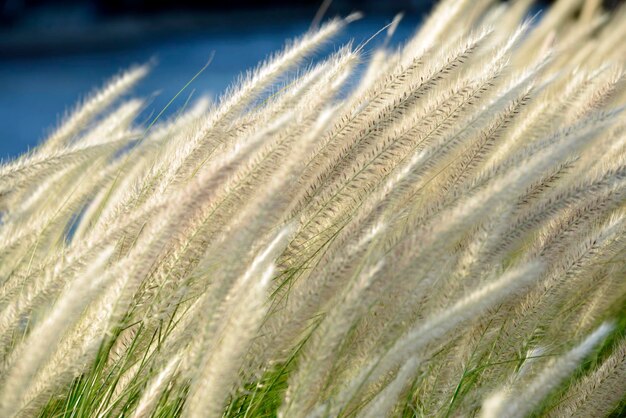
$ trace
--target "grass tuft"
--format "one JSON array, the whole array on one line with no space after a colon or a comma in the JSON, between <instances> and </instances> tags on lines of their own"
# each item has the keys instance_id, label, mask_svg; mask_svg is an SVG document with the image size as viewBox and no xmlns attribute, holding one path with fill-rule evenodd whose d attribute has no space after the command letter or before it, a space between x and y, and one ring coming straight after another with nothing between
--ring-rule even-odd
<instances>
[{"instance_id":1,"label":"grass tuft","mask_svg":"<svg viewBox=\"0 0 626 418\"><path fill-rule=\"evenodd\" d=\"M559 0L542 16L526 20L531 1L442 1L411 40L393 51L386 46L402 16L383 29L388 38L375 52L349 44L309 67L301 64L339 31L348 29L355 15L318 25L237 81L214 105L203 97L166 120L162 111L145 127L135 123L146 102L120 99L149 69L146 65L130 69L90 96L38 148L0 167L0 416L83 417L427 417L621 416L626 406L626 188L625 60L626 8L605 13L595 0Z\"/></svg>"}]
</instances>

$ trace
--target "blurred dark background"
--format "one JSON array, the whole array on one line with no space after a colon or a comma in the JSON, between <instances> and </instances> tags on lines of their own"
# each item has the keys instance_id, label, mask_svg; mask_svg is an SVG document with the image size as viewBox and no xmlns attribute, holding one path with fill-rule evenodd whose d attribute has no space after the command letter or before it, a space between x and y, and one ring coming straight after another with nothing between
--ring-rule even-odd
<instances>
[{"instance_id":1,"label":"blurred dark background","mask_svg":"<svg viewBox=\"0 0 626 418\"><path fill-rule=\"evenodd\" d=\"M309 23L324 2L323 0L278 0L264 1L242 0L215 1L171 0L0 0L0 20L2 27L0 34L0 56L5 57L65 53L107 48L128 47L155 37L198 32L207 33L218 33L237 30L242 32L274 28L300 21ZM342 15L358 10L375 17L392 16L400 10L410 15L420 16L429 11L436 0L332 0L325 15Z\"/></svg>"},{"instance_id":2,"label":"blurred dark background","mask_svg":"<svg viewBox=\"0 0 626 418\"><path fill-rule=\"evenodd\" d=\"M354 11L362 11L366 17L349 25L348 30L329 44L318 56L333 51L351 38L360 43L390 21L397 12L404 12L405 16L393 39L395 43L402 42L415 31L436 0L279 0L265 1L243 0L198 1L188 0L0 0L0 159L12 158L39 143L76 102L117 72L134 64L152 60L157 62L150 75L132 93L150 100L143 119L147 120L152 112L158 112L205 63L213 53L214 58L207 70L187 89L172 109L180 107L190 95L208 94L216 98L241 73L283 46L286 40L299 36L307 30L322 5L327 2L326 17L344 16ZM385 37L380 37L369 45L374 48Z\"/></svg>"}]
</instances>

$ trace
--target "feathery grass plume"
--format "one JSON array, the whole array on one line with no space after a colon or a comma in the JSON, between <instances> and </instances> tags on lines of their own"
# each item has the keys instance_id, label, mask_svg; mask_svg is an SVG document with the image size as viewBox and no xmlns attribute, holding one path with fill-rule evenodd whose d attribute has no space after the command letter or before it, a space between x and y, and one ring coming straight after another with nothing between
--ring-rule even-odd
<instances>
[{"instance_id":1,"label":"feathery grass plume","mask_svg":"<svg viewBox=\"0 0 626 418\"><path fill-rule=\"evenodd\" d=\"M337 19L333 20L289 46L282 53L277 55L258 68L234 88L232 92L225 96L218 107L186 145L182 151L179 164L175 164L167 181L171 182L177 179L186 179L211 157L214 147L209 142L209 146L206 150L206 143L213 130L223 128L232 123L232 118L252 102L278 78L286 71L299 63L301 59L310 54L317 48L344 27L352 19L349 17L343 20Z\"/></svg>"},{"instance_id":2,"label":"feathery grass plume","mask_svg":"<svg viewBox=\"0 0 626 418\"><path fill-rule=\"evenodd\" d=\"M522 389L517 391L513 389L510 393L496 393L484 402L482 417L497 417L501 416L516 417L523 417L535 407L564 379L572 373L595 346L602 342L614 328L612 324L604 323L578 345L558 359L546 369L542 371Z\"/></svg>"},{"instance_id":3,"label":"feathery grass plume","mask_svg":"<svg viewBox=\"0 0 626 418\"><path fill-rule=\"evenodd\" d=\"M406 361L401 367L393 381L384 388L371 402L371 407L362 415L365 417L372 418L391 415L394 407L401 393L412 379L419 366L419 361L413 358Z\"/></svg>"},{"instance_id":4,"label":"feathery grass plume","mask_svg":"<svg viewBox=\"0 0 626 418\"><path fill-rule=\"evenodd\" d=\"M626 341L622 341L616 344L610 356L604 360L599 367L572 385L562 397L556 408L549 412L549 416L560 416L581 417L593 415L609 415L623 397L622 389L626 383Z\"/></svg>"},{"instance_id":5,"label":"feathery grass plume","mask_svg":"<svg viewBox=\"0 0 626 418\"><path fill-rule=\"evenodd\" d=\"M135 119L145 105L143 101L138 99L131 99L121 105L107 116L76 142L81 146L91 146L110 141L111 139L119 136L129 129L130 125Z\"/></svg>"},{"instance_id":6,"label":"feathery grass plume","mask_svg":"<svg viewBox=\"0 0 626 418\"><path fill-rule=\"evenodd\" d=\"M409 54L421 55L425 51L433 47L439 42L445 44L446 40L445 33L452 32L454 38L458 38L466 33L461 29L456 33L450 28L460 23L471 26L475 22L464 22L460 17L463 12L467 12L473 5L471 1L462 1L444 0L439 3L429 18L424 22L423 26L407 44L405 48ZM477 8L479 9L489 2L481 0Z\"/></svg>"},{"instance_id":7,"label":"feathery grass plume","mask_svg":"<svg viewBox=\"0 0 626 418\"><path fill-rule=\"evenodd\" d=\"M370 362L368 366L363 368L357 377L351 381L334 402L333 408L335 412L342 412L354 398L358 391L363 389L368 383L372 383L404 363L405 359L415 355L463 323L472 320L492 306L513 295L526 285L536 279L541 266L528 264L522 268L509 272L502 277L486 285L460 300L453 306L441 312L436 312L429 318L396 341L392 341L393 345L384 349L382 355Z\"/></svg>"},{"instance_id":8,"label":"feathery grass plume","mask_svg":"<svg viewBox=\"0 0 626 418\"><path fill-rule=\"evenodd\" d=\"M288 408L293 407L293 411L288 409L282 413L286 416L295 416L309 408L320 390L320 385L328 378L327 374L332 370L326 364L333 361L333 357L337 352L342 342L342 338L347 332L361 312L367 307L369 297L365 294L370 289L380 270L385 267L382 261L366 269L361 266L355 273L358 277L351 288L346 290L341 302L336 308L330 310L318 328L320 331L319 340L312 340L309 346L311 352L299 366L299 370L293 377L296 384L291 385L290 391L287 395ZM304 399L308 399L308 404Z\"/></svg>"},{"instance_id":9,"label":"feathery grass plume","mask_svg":"<svg viewBox=\"0 0 626 418\"><path fill-rule=\"evenodd\" d=\"M265 311L266 291L274 272L272 255L275 259L276 247L284 247L290 234L288 229L284 229L274 239L267 248L252 261L250 268L234 286L224 300L226 304L219 318L219 330L215 330L213 335L208 335L211 342L209 350L205 350L203 364L192 386L185 414L191 417L214 416L222 416L224 403L236 380L236 376L241 365L242 358L255 334ZM219 347L213 344L216 340L220 341ZM250 284L257 277L258 283Z\"/></svg>"},{"instance_id":10,"label":"feathery grass plume","mask_svg":"<svg viewBox=\"0 0 626 418\"><path fill-rule=\"evenodd\" d=\"M80 279L73 282L58 300L49 316L34 329L31 333L5 360L3 371L3 388L0 405L3 416L14 416L23 406L23 396L29 389L35 376L59 341L64 332L77 318L98 291L107 285L104 280L109 275L101 275L112 252L112 247L102 252Z\"/></svg>"},{"instance_id":11,"label":"feathery grass plume","mask_svg":"<svg viewBox=\"0 0 626 418\"><path fill-rule=\"evenodd\" d=\"M149 65L143 65L129 69L113 79L100 90L78 107L56 131L48 138L43 142L39 149L35 150L35 155L45 154L68 145L80 131L84 129L91 120L106 108L115 100L129 89L148 73L149 69Z\"/></svg>"},{"instance_id":12,"label":"feathery grass plume","mask_svg":"<svg viewBox=\"0 0 626 418\"><path fill-rule=\"evenodd\" d=\"M132 140L134 136L128 136L123 138L91 146L82 147L78 145L69 147L57 152L46 153L42 158L34 158L28 163L10 166L5 166L0 169L0 208L5 212L19 206L19 199L24 197L25 189L53 174L55 170L63 169L83 163L88 162L92 159L101 157L126 145ZM17 199L11 198L18 193Z\"/></svg>"},{"instance_id":13,"label":"feathery grass plume","mask_svg":"<svg viewBox=\"0 0 626 418\"><path fill-rule=\"evenodd\" d=\"M321 191L321 185L328 182L329 177L338 177L338 169L343 168L356 151L356 145L375 139L382 129L391 127L397 119L397 115L403 114L421 100L450 72L466 59L486 37L490 32L481 30L479 33L443 52L433 52L431 59L425 60L423 56L417 54L407 66L397 64L388 76L383 77L360 97L350 100L352 106L346 109L346 114L341 117L338 123L323 141L313 157L308 163L302 177L303 187L307 192L303 204L308 204L311 199Z\"/></svg>"},{"instance_id":14,"label":"feathery grass plume","mask_svg":"<svg viewBox=\"0 0 626 418\"><path fill-rule=\"evenodd\" d=\"M133 209L137 210L148 199L164 169L165 164L160 157L173 152L179 144L179 138L186 139L196 128L202 116L209 108L209 101L205 98L197 101L193 107L173 120L152 127L152 131L133 152L135 157L126 156L124 163L132 171L124 176L118 175L112 185L102 189L84 214L74 236L80 237L85 234L87 229L91 230L93 235L108 227L118 219L125 216Z\"/></svg>"},{"instance_id":15,"label":"feathery grass plume","mask_svg":"<svg viewBox=\"0 0 626 418\"><path fill-rule=\"evenodd\" d=\"M529 17L533 1L442 1L412 38L393 50L389 44L400 17L374 35L388 36L371 54L369 40L355 47L351 41L310 65L301 63L357 16L333 19L299 38L234 84L215 105L204 99L142 128L134 120L146 105L142 98L117 99L148 70L143 66L122 75L78 108L54 134L33 152L0 165L0 415L5 416L265 417L436 416L619 416L625 394L623 366L626 292L626 126L622 118L626 100L625 58L626 8L604 11L597 0L560 0L547 12Z\"/></svg>"},{"instance_id":16,"label":"feathery grass plume","mask_svg":"<svg viewBox=\"0 0 626 418\"><path fill-rule=\"evenodd\" d=\"M159 373L145 390L140 400L138 405L133 413L133 418L140 418L150 416L154 409L155 405L164 389L163 387L169 383L181 360L180 356L174 356L164 368Z\"/></svg>"}]
</instances>

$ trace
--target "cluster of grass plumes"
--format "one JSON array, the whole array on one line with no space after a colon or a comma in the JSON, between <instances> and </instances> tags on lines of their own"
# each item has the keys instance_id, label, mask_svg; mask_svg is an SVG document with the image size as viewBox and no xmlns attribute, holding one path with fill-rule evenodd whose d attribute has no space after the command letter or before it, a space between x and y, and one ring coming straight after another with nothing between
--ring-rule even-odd
<instances>
[{"instance_id":1,"label":"cluster of grass plumes","mask_svg":"<svg viewBox=\"0 0 626 418\"><path fill-rule=\"evenodd\" d=\"M626 383L626 123L622 110L625 104L626 10L605 14L596 1L560 0L537 21L525 22L531 1L497 2L444 0L403 48L374 50L348 45L312 66L302 68L303 60L353 19L335 19L294 42L240 81L216 105L201 99L170 118L140 129L132 122L145 105L138 99L127 100L110 110L124 92L147 72L145 66L129 70L80 105L42 145L0 168L0 416L256 417L399 416L603 416L623 412ZM366 68L353 88L344 88L358 65Z\"/></svg>"}]
</instances>

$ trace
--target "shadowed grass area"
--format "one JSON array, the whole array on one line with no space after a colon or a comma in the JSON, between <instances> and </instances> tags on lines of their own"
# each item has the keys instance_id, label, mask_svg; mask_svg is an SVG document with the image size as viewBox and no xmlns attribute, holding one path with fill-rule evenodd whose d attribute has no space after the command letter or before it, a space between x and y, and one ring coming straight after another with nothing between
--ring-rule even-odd
<instances>
[{"instance_id":1,"label":"shadowed grass area","mask_svg":"<svg viewBox=\"0 0 626 418\"><path fill-rule=\"evenodd\" d=\"M404 47L394 49L347 45L311 66L307 58L340 31L348 31L356 15L334 19L294 41L241 78L215 104L202 97L164 121L161 111L145 128L133 122L145 104L124 94L149 71L147 67L132 68L86 99L47 140L31 152L0 166L0 416L98 417L287 417L620 416L624 410L626 367L626 212L626 126L622 112L626 101L624 73L626 9L605 13L595 1L561 0L532 22L526 19L531 2L443 1ZM393 37L397 19L376 36Z\"/></svg>"}]
</instances>

